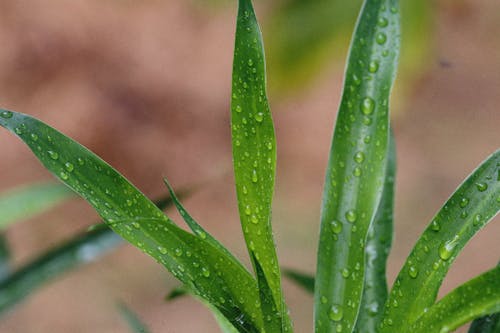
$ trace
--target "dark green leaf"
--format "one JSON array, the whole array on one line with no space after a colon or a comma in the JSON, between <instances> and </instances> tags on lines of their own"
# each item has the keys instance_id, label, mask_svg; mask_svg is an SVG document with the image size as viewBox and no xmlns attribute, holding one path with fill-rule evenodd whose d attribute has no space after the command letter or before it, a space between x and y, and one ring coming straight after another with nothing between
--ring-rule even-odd
<instances>
[{"instance_id":1,"label":"dark green leaf","mask_svg":"<svg viewBox=\"0 0 500 333\"><path fill-rule=\"evenodd\" d=\"M74 195L72 191L68 187L61 184L48 183L42 184L32 184L23 186L3 193L0 197L0 230L5 230L11 224L20 220L28 218L40 213L66 200Z\"/></svg>"},{"instance_id":2,"label":"dark green leaf","mask_svg":"<svg viewBox=\"0 0 500 333\"><path fill-rule=\"evenodd\" d=\"M388 290L386 276L386 269L387 261L392 242L393 228L394 192L396 166L396 157L395 142L392 134L390 137L385 180L382 197L373 222L370 227L366 244L366 255L365 282L361 306L361 310L357 319L355 331L360 333L367 332L376 332L381 321L383 312L382 310L387 298Z\"/></svg>"},{"instance_id":3,"label":"dark green leaf","mask_svg":"<svg viewBox=\"0 0 500 333\"><path fill-rule=\"evenodd\" d=\"M492 314L500 311L500 266L469 281L451 292L438 302L426 310L424 314L412 325L408 332L417 333L424 333L433 332L446 333L451 332L470 321L481 316Z\"/></svg>"},{"instance_id":4,"label":"dark green leaf","mask_svg":"<svg viewBox=\"0 0 500 333\"><path fill-rule=\"evenodd\" d=\"M382 332L400 332L399 327L404 324L413 322L429 307L435 302L441 284L452 263L466 243L495 216L500 208L500 182L499 178L500 166L500 149L486 160L464 181L434 218L416 244L397 278L387 303L384 319L387 323L393 323L393 326L386 325Z\"/></svg>"},{"instance_id":5,"label":"dark green leaf","mask_svg":"<svg viewBox=\"0 0 500 333\"><path fill-rule=\"evenodd\" d=\"M234 169L240 217L248 250L255 270L258 264L262 269L264 281L257 276L259 288L270 291L277 307L276 313L283 319L287 328L291 328L286 307L282 294L279 268L271 226L271 210L274 188L276 161L276 144L273 124L266 94L266 78L264 53L261 32L250 0L239 0L233 68L231 112L232 140ZM263 315L271 315L275 317L275 313Z\"/></svg>"},{"instance_id":6,"label":"dark green leaf","mask_svg":"<svg viewBox=\"0 0 500 333\"><path fill-rule=\"evenodd\" d=\"M148 328L146 326L132 310L123 303L119 303L117 306L120 313L127 323L129 327L131 332L136 333L148 333L150 332Z\"/></svg>"},{"instance_id":7,"label":"dark green leaf","mask_svg":"<svg viewBox=\"0 0 500 333\"><path fill-rule=\"evenodd\" d=\"M11 271L10 258L10 252L9 245L7 239L4 234L0 233L0 281L6 278L10 272Z\"/></svg>"},{"instance_id":8,"label":"dark green leaf","mask_svg":"<svg viewBox=\"0 0 500 333\"><path fill-rule=\"evenodd\" d=\"M18 270L10 274L0 281L0 313L4 313L22 300L48 281L74 268L97 259L121 243L121 238L117 235L105 225L100 225L92 230L79 235L66 243L44 254Z\"/></svg>"},{"instance_id":9,"label":"dark green leaf","mask_svg":"<svg viewBox=\"0 0 500 333\"><path fill-rule=\"evenodd\" d=\"M485 316L474 320L469 329L469 333L500 333L500 313L496 313L494 314Z\"/></svg>"},{"instance_id":10,"label":"dark green leaf","mask_svg":"<svg viewBox=\"0 0 500 333\"><path fill-rule=\"evenodd\" d=\"M315 280L314 276L294 270L288 269L284 269L283 273L287 277L293 281L307 291L312 294L314 293L314 288Z\"/></svg>"},{"instance_id":11,"label":"dark green leaf","mask_svg":"<svg viewBox=\"0 0 500 333\"><path fill-rule=\"evenodd\" d=\"M389 135L389 115L388 108L390 92L394 81L399 50L400 25L398 0L368 0L364 2L352 41L345 78L343 95L337 119L328 166L322 204L320 242L318 250L318 258L315 293L315 332L352 332L357 318L363 291L365 268L365 243L370 225L374 218L380 199L384 182Z\"/></svg>"},{"instance_id":12,"label":"dark green leaf","mask_svg":"<svg viewBox=\"0 0 500 333\"><path fill-rule=\"evenodd\" d=\"M64 243L39 256L13 273L5 275L0 280L0 313L4 313L15 305L34 292L40 287L51 280L65 273L82 265L96 260L123 243L121 238L108 227L101 223L94 226L91 230L83 232ZM169 195L156 201L156 205L162 210L169 206L172 202Z\"/></svg>"},{"instance_id":13,"label":"dark green leaf","mask_svg":"<svg viewBox=\"0 0 500 333\"><path fill-rule=\"evenodd\" d=\"M222 252L206 241L179 228L148 199L122 176L101 159L79 144L50 127L29 116L9 111L1 111L0 125L15 133L23 140L49 171L88 201L112 229L125 239L151 256L163 265L195 293L217 307L224 316L243 332L258 332L262 326L262 316L258 307L259 297L255 280L241 265L236 265Z\"/></svg>"}]
</instances>

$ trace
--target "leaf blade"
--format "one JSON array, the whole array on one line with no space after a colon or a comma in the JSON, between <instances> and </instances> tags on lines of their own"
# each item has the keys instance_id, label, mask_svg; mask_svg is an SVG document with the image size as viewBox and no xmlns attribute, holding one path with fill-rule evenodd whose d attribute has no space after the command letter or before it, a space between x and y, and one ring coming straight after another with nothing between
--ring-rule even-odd
<instances>
[{"instance_id":1,"label":"leaf blade","mask_svg":"<svg viewBox=\"0 0 500 333\"><path fill-rule=\"evenodd\" d=\"M385 309L384 318L393 323L393 327L386 325L382 328L382 332L391 332L400 325L413 322L430 306L435 302L439 289L444 278L455 258L468 241L496 215L500 208L500 183L498 176L500 165L500 150L498 150L481 163L457 189L447 201L428 226L413 248L398 276L392 289Z\"/></svg>"},{"instance_id":2,"label":"leaf blade","mask_svg":"<svg viewBox=\"0 0 500 333\"><path fill-rule=\"evenodd\" d=\"M396 166L396 157L395 140L391 134L389 144L386 174L382 196L373 222L370 228L366 245L366 266L365 283L361 305L361 309L356 324L355 332L376 332L382 320L383 311L381 310L388 296L388 289L386 275L387 260L392 243L393 229L394 193Z\"/></svg>"},{"instance_id":3,"label":"leaf blade","mask_svg":"<svg viewBox=\"0 0 500 333\"><path fill-rule=\"evenodd\" d=\"M262 324L262 319L256 305L258 298L256 282L247 272L227 258L222 252L208 243L178 227L160 210L136 188L114 169L86 148L47 125L32 117L11 111L2 111L0 115L9 115L0 117L0 125L14 133L25 142L42 164L58 178L89 202L111 228L126 240L145 252L166 267L173 275L193 289L193 291L213 304L237 327L244 332L258 332ZM72 165L71 172L65 168L68 162ZM34 134L38 140L32 140Z\"/></svg>"},{"instance_id":4,"label":"leaf blade","mask_svg":"<svg viewBox=\"0 0 500 333\"><path fill-rule=\"evenodd\" d=\"M239 212L245 239L255 272L257 273L257 266L262 267L262 274L256 274L260 289L269 291L277 307L277 313L284 321L284 328L292 330L282 293L280 272L271 225L271 209L274 190L276 163L276 143L273 122L266 94L265 58L261 33L252 4L250 0L239 0L233 68L231 111L233 161ZM261 297L262 303L267 301ZM275 312L269 315L275 316Z\"/></svg>"},{"instance_id":5,"label":"leaf blade","mask_svg":"<svg viewBox=\"0 0 500 333\"><path fill-rule=\"evenodd\" d=\"M31 184L22 186L3 193L0 197L0 222L0 230L4 230L13 223L19 220L25 219L35 215L39 214L68 199L74 195L72 191L67 187L61 184L53 183L42 183L40 184Z\"/></svg>"},{"instance_id":6,"label":"leaf blade","mask_svg":"<svg viewBox=\"0 0 500 333\"><path fill-rule=\"evenodd\" d=\"M389 131L388 100L394 79L399 51L399 11L398 1L392 0L387 3L377 0L366 0L363 5L352 41L345 78L343 95L337 118L325 183L321 216L320 244L318 250L315 296L315 328L317 333L334 332L338 329L348 332L353 331L361 300L364 278L365 255L364 250L366 237L380 199L385 169Z\"/></svg>"},{"instance_id":7,"label":"leaf blade","mask_svg":"<svg viewBox=\"0 0 500 333\"><path fill-rule=\"evenodd\" d=\"M429 308L411 327L411 331L416 333L433 332L447 333L452 331L466 323L474 319L485 315L489 315L500 311L500 271L500 267L497 267L473 279L458 287Z\"/></svg>"}]
</instances>

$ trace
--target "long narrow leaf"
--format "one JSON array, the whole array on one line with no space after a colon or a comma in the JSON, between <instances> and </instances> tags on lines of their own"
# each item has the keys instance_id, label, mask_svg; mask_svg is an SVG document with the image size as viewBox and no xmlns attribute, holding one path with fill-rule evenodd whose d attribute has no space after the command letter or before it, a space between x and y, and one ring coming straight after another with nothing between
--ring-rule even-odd
<instances>
[{"instance_id":1,"label":"long narrow leaf","mask_svg":"<svg viewBox=\"0 0 500 333\"><path fill-rule=\"evenodd\" d=\"M393 228L394 192L396 166L396 160L395 141L391 134L389 145L386 173L384 187L381 200L374 220L370 228L366 245L366 260L365 283L363 291L361 310L357 319L355 331L360 333L367 332L376 332L381 322L383 312L382 310L388 295L388 289L386 275L386 269L387 261L392 242Z\"/></svg>"},{"instance_id":2,"label":"long narrow leaf","mask_svg":"<svg viewBox=\"0 0 500 333\"><path fill-rule=\"evenodd\" d=\"M468 322L474 319L500 311L500 266L469 281L451 292L438 302L429 308L411 327L409 331L413 333L424 333L433 332L446 333L451 332Z\"/></svg>"},{"instance_id":3,"label":"long narrow leaf","mask_svg":"<svg viewBox=\"0 0 500 333\"><path fill-rule=\"evenodd\" d=\"M284 269L283 272L284 275L301 287L306 291L312 294L314 293L314 291L315 277L312 275L294 270L290 269Z\"/></svg>"},{"instance_id":4,"label":"long narrow leaf","mask_svg":"<svg viewBox=\"0 0 500 333\"><path fill-rule=\"evenodd\" d=\"M262 317L259 310L257 286L255 281L246 270L228 260L224 253L202 239L179 228L137 189L115 170L101 159L79 144L50 127L29 116L9 111L0 111L0 125L13 132L23 140L48 170L89 202L111 228L125 239L154 258L163 265L182 282L187 285L198 295L217 307L225 317L243 332L258 332L262 326Z\"/></svg>"},{"instance_id":5,"label":"long narrow leaf","mask_svg":"<svg viewBox=\"0 0 500 333\"><path fill-rule=\"evenodd\" d=\"M150 331L147 327L131 309L123 303L119 303L117 306L120 313L127 323L129 327L131 332L136 333L149 333Z\"/></svg>"},{"instance_id":6,"label":"long narrow leaf","mask_svg":"<svg viewBox=\"0 0 500 333\"><path fill-rule=\"evenodd\" d=\"M389 116L388 108L390 92L394 81L399 50L399 8L397 0L366 0L361 11L353 38L345 78L343 95L337 118L325 183L321 216L321 226L315 292L315 330L319 333L334 332L338 330L352 333L359 309L363 291L365 268L365 244L369 228L379 203L383 187L389 136Z\"/></svg>"},{"instance_id":7,"label":"long narrow leaf","mask_svg":"<svg viewBox=\"0 0 500 333\"><path fill-rule=\"evenodd\" d=\"M105 225L100 225L92 230L79 235L68 242L42 255L30 263L10 274L0 281L0 314L3 314L47 282L63 273L81 265L96 260L121 243L121 238Z\"/></svg>"},{"instance_id":8,"label":"long narrow leaf","mask_svg":"<svg viewBox=\"0 0 500 333\"><path fill-rule=\"evenodd\" d=\"M0 278L0 315L9 310L28 296L32 294L39 288L51 280L63 274L84 264L97 260L124 242L117 234L105 224L98 224L92 230L84 232L75 236L62 244L42 254L27 264L15 271ZM155 204L162 210L169 206L172 202L170 195L155 201Z\"/></svg>"},{"instance_id":9,"label":"long narrow leaf","mask_svg":"<svg viewBox=\"0 0 500 333\"><path fill-rule=\"evenodd\" d=\"M25 219L40 213L58 204L74 195L72 191L68 187L61 184L51 183L44 183L42 184L35 184L25 185L3 193L0 196L0 230L5 230L11 224L20 220Z\"/></svg>"},{"instance_id":10,"label":"long narrow leaf","mask_svg":"<svg viewBox=\"0 0 500 333\"><path fill-rule=\"evenodd\" d=\"M500 333L500 312L479 318L473 321L468 332L471 333Z\"/></svg>"},{"instance_id":11,"label":"long narrow leaf","mask_svg":"<svg viewBox=\"0 0 500 333\"><path fill-rule=\"evenodd\" d=\"M231 112L232 139L235 179L240 217L248 250L255 270L258 264L262 269L262 275L257 274L258 286L270 291L278 310L266 315L282 317L284 329L291 329L289 319L283 299L281 287L280 272L271 225L271 210L275 176L276 160L276 144L273 123L266 95L266 78L264 52L261 34L252 4L250 0L239 0L233 68ZM269 283L269 289L263 286ZM264 282L260 277L265 278Z\"/></svg>"},{"instance_id":12,"label":"long narrow leaf","mask_svg":"<svg viewBox=\"0 0 500 333\"><path fill-rule=\"evenodd\" d=\"M7 239L4 234L0 234L0 281L6 278L10 272L11 270L10 257L11 257L9 245Z\"/></svg>"},{"instance_id":13,"label":"long narrow leaf","mask_svg":"<svg viewBox=\"0 0 500 333\"><path fill-rule=\"evenodd\" d=\"M500 206L500 181L499 177L500 167L500 149L488 158L464 181L434 218L416 244L397 278L386 306L384 317L385 324L382 332L401 332L401 325L415 321L425 310L435 302L441 284L452 263L466 243L498 213Z\"/></svg>"}]
</instances>

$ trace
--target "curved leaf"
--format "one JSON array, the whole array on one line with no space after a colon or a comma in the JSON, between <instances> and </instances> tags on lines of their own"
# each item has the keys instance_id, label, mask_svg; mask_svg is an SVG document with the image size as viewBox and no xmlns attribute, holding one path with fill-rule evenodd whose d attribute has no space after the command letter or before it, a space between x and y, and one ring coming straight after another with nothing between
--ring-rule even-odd
<instances>
[{"instance_id":1,"label":"curved leaf","mask_svg":"<svg viewBox=\"0 0 500 333\"><path fill-rule=\"evenodd\" d=\"M359 310L363 289L365 269L365 244L369 228L379 204L384 180L389 132L389 119L388 112L389 96L394 81L399 50L399 8L397 0L366 0L361 11L353 38L346 72L342 99L337 119L328 166L322 204L320 240L318 255L315 295L315 330L319 333L334 332L338 330L345 332L352 332Z\"/></svg>"},{"instance_id":2,"label":"curved leaf","mask_svg":"<svg viewBox=\"0 0 500 333\"><path fill-rule=\"evenodd\" d=\"M122 176L101 159L79 144L50 127L29 116L9 111L0 111L0 125L13 132L23 140L49 171L88 201L111 228L122 237L157 260L181 281L192 289L194 293L205 299L219 309L224 316L243 332L258 332L262 326L262 317L258 307L258 296L256 282L247 271L226 258L225 254L202 239L179 228L148 199Z\"/></svg>"},{"instance_id":3,"label":"curved leaf","mask_svg":"<svg viewBox=\"0 0 500 333\"><path fill-rule=\"evenodd\" d=\"M97 224L91 230L81 233L60 245L39 256L13 273L7 274L0 279L0 314L9 310L43 285L49 281L69 271L82 265L96 260L123 243L122 238L119 236L105 224ZM162 210L173 203L169 195L154 202Z\"/></svg>"},{"instance_id":4,"label":"curved leaf","mask_svg":"<svg viewBox=\"0 0 500 333\"><path fill-rule=\"evenodd\" d=\"M270 292L276 306L276 311L263 315L281 317L283 321L283 329L291 330L291 326L282 294L279 266L271 226L271 210L275 176L276 160L276 144L273 124L266 94L266 78L264 53L261 32L250 0L239 0L233 68L231 114L233 160L239 212L245 239L255 272L257 273L257 266L261 266L262 274L257 274L259 289ZM261 298L262 304L267 301Z\"/></svg>"},{"instance_id":5,"label":"curved leaf","mask_svg":"<svg viewBox=\"0 0 500 333\"><path fill-rule=\"evenodd\" d=\"M44 183L42 184L35 184L25 185L3 193L0 196L0 230L4 230L11 224L20 220L25 219L40 213L58 204L74 195L72 191L68 187L61 184L51 183Z\"/></svg>"},{"instance_id":6,"label":"curved leaf","mask_svg":"<svg viewBox=\"0 0 500 333\"><path fill-rule=\"evenodd\" d=\"M434 218L416 244L399 274L386 305L384 317L385 326L381 332L401 332L400 328L403 323L412 323L430 306L435 302L441 284L452 263L466 243L495 216L500 208L500 149L488 158L464 181Z\"/></svg>"},{"instance_id":7,"label":"curved leaf","mask_svg":"<svg viewBox=\"0 0 500 333\"><path fill-rule=\"evenodd\" d=\"M500 311L500 266L469 281L451 292L438 302L426 310L424 314L412 325L409 331L413 333L422 333L433 332L446 333L451 332L466 323L476 318L498 312Z\"/></svg>"},{"instance_id":8,"label":"curved leaf","mask_svg":"<svg viewBox=\"0 0 500 333\"><path fill-rule=\"evenodd\" d=\"M390 138L384 187L379 206L373 222L370 227L366 244L366 261L365 282L361 306L361 310L357 319L355 331L360 333L367 332L376 332L381 322L383 311L381 311L386 301L388 294L388 290L386 276L386 269L387 261L392 242L393 228L394 192L396 166L396 157L395 142L392 134Z\"/></svg>"}]
</instances>

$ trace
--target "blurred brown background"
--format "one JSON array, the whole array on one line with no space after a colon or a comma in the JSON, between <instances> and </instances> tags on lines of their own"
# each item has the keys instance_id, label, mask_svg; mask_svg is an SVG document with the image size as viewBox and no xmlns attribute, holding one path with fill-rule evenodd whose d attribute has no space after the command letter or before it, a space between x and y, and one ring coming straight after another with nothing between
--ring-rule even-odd
<instances>
[{"instance_id":1,"label":"blurred brown background","mask_svg":"<svg viewBox=\"0 0 500 333\"><path fill-rule=\"evenodd\" d=\"M185 203L195 217L242 258L246 257L238 222L231 166L229 100L236 1L82 0L67 1L5 0L0 2L0 107L34 115L82 143L118 169L151 198L164 193L161 176L167 176L177 188L203 184ZM395 242L389 265L389 278L391 283L420 232L455 188L500 142L500 41L500 2L495 0L419 1L427 7L409 40L402 41L408 54L394 101L393 122L397 141L398 163ZM278 171L274 215L275 231L282 265L313 272L317 240L320 198L328 150L341 89L347 42L354 23L355 11L346 20L347 33L331 38L326 59L310 59L312 76L300 84L280 89L280 81L288 80L269 67L272 103L278 142ZM165 304L163 297L177 282L155 262L130 246L125 246L98 262L74 271L42 289L0 321L0 332L124 332L128 330L116 311L115 302L122 299L156 332L219 332L214 321L205 307L188 298ZM70 204L15 226L7 233L17 265L87 227L97 216L84 202L75 199ZM443 288L443 293L494 265L500 257L498 242L500 229L497 218L467 246L452 269ZM0 131L0 192L18 185L52 178L21 143L4 131ZM285 290L298 333L311 332L312 300L305 292L285 281ZM280 40L274 19L284 4L257 1L257 11L262 19L265 39L273 63L279 62L276 39Z\"/></svg>"}]
</instances>

